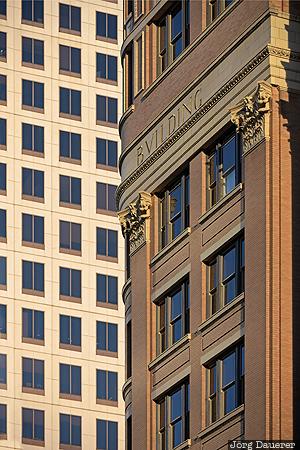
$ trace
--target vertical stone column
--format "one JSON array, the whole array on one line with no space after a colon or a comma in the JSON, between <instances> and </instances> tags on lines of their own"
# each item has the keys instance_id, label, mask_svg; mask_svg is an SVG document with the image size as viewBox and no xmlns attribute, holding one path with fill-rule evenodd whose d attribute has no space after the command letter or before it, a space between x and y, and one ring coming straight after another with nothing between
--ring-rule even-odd
<instances>
[{"instance_id":1,"label":"vertical stone column","mask_svg":"<svg viewBox=\"0 0 300 450\"><path fill-rule=\"evenodd\" d=\"M123 211L119 212L119 217L123 231L129 238L130 245L132 300L132 369L132 422L133 430L139 430L133 434L133 450L152 450L150 438L151 434L151 383L150 374L148 370L148 365L151 359L151 343L152 313L150 293L150 219L151 195L145 192L140 192L137 201L132 203Z\"/></svg>"}]
</instances>

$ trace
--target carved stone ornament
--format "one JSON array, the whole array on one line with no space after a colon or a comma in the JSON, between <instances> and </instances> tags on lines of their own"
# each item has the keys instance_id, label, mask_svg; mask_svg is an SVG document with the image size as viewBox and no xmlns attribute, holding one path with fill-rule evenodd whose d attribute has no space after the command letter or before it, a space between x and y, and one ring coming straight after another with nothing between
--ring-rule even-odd
<instances>
[{"instance_id":1,"label":"carved stone ornament","mask_svg":"<svg viewBox=\"0 0 300 450\"><path fill-rule=\"evenodd\" d=\"M269 138L269 120L270 108L271 86L270 84L264 81L258 81L258 87L254 95L245 97L239 104L231 109L231 120L236 126L237 132L241 134L243 146L243 152L246 153L265 137Z\"/></svg>"},{"instance_id":2,"label":"carved stone ornament","mask_svg":"<svg viewBox=\"0 0 300 450\"><path fill-rule=\"evenodd\" d=\"M138 198L135 202L130 203L128 207L124 210L119 212L118 215L119 219L122 229L123 236L129 238L130 246L130 254L145 242L145 241L149 239L149 225L146 220L146 219L150 218L151 196L148 192L140 192Z\"/></svg>"}]
</instances>

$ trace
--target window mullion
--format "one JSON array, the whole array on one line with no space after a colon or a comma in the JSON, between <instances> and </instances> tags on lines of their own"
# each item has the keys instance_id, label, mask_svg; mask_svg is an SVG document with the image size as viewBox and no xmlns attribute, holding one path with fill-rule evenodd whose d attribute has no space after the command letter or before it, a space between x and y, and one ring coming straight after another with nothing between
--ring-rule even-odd
<instances>
[{"instance_id":1,"label":"window mullion","mask_svg":"<svg viewBox=\"0 0 300 450\"><path fill-rule=\"evenodd\" d=\"M220 359L218 359L216 363L216 403L217 415L217 419L223 416L224 414L224 401L222 389L222 364Z\"/></svg>"}]
</instances>

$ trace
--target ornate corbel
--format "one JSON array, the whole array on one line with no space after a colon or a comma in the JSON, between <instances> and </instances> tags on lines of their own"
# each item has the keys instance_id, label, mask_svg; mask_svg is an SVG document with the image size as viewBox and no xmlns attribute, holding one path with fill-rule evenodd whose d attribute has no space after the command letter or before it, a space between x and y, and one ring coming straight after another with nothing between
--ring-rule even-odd
<instances>
[{"instance_id":1,"label":"ornate corbel","mask_svg":"<svg viewBox=\"0 0 300 450\"><path fill-rule=\"evenodd\" d=\"M258 81L258 87L254 95L245 97L238 105L230 109L231 115L231 120L236 126L237 132L241 134L243 147L243 152L246 153L264 138L269 138L269 125L270 105L270 101L272 89L270 84L264 81Z\"/></svg>"},{"instance_id":2,"label":"ornate corbel","mask_svg":"<svg viewBox=\"0 0 300 450\"><path fill-rule=\"evenodd\" d=\"M120 223L122 228L122 232L124 237L129 238L130 248L130 254L134 251L150 238L150 228L148 219L150 218L151 196L148 192L140 192L136 201L129 204L129 205L126 209L119 212L118 215Z\"/></svg>"}]
</instances>

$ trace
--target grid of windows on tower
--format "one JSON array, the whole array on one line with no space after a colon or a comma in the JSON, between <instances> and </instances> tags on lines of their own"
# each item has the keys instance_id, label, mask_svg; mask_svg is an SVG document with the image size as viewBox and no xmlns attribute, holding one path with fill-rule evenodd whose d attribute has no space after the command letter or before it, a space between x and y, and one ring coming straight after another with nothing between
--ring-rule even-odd
<instances>
[{"instance_id":1,"label":"grid of windows on tower","mask_svg":"<svg viewBox=\"0 0 300 450\"><path fill-rule=\"evenodd\" d=\"M30 27L44 28L48 20L45 0L20 0L21 22L27 26L20 37L21 64L35 72L36 77L23 76L20 86L20 106L31 113L20 125L21 153L34 158L20 169L21 186L20 195L30 208L30 202L47 202L47 175L39 167L37 158L46 158L50 151L47 135L47 124L41 125L40 120L48 107L47 98L48 84L37 77L44 76L48 63L46 42L41 38L37 39L30 35ZM63 81L57 92L59 117L79 121L83 120L85 101L81 90L71 88L68 84L69 77L81 77L84 70L82 63L86 50L80 47L80 40L76 41L82 30L82 16L80 7L59 3L58 30L62 39L67 34L74 34L73 45L57 44L58 69ZM35 346L45 346L49 337L47 333L47 322L51 319L41 302L40 306L28 306L21 309L21 338L23 343ZM50 392L47 383L47 362L37 352L33 357L29 355L21 356L22 393L43 396ZM22 295L40 297L46 295L48 264L37 257L32 260L28 257L19 261ZM34 247L34 251L44 250L47 245L47 234L51 225L41 212L21 211L21 246ZM45 446L47 413L42 408L21 407L21 432L22 444ZM59 314L59 348L63 351L82 352L82 330L86 326L84 317L78 309L73 315ZM83 369L80 365L58 362L58 393L61 398L73 401L81 401ZM59 161L63 163L80 164L88 152L82 152L83 134L69 129L67 122L58 132ZM58 297L61 302L82 302L82 270L66 265L58 268ZM70 222L64 216L59 218L58 252L81 256L83 228L79 218ZM118 324L109 322L95 321L94 354L111 357L118 357ZM58 436L60 448L81 448L84 423L82 416L60 413ZM83 198L81 177L65 174L58 174L59 207L81 209ZM107 53L95 52L95 78L99 87L101 83L118 85L118 48L111 45L111 51ZM97 273L94 278L95 294L95 306L118 309L118 277ZM106 402L112 406L118 406L118 377L116 372L102 370L100 366L94 373L96 388L95 403ZM95 168L117 172L118 147L116 141L102 137L99 127L99 136L94 140ZM97 450L118 450L118 422L97 418L94 424ZM95 94L95 122L103 126L117 126L118 108L118 99ZM103 214L115 214L115 185L97 182L95 186L95 212ZM116 263L118 254L117 243L118 231L98 228L95 256L112 258ZM105 40L117 45L117 16L98 11L95 15L96 39ZM0 150L10 150L10 127L14 125L9 117L0 117ZM4 300L0 307L0 339L7 339L12 330L10 326L9 307ZM0 104L4 106L11 102L9 86L13 81L10 74L0 74ZM10 405L0 403L0 439L8 439ZM5 64L13 55L9 42L9 32L0 31L0 61ZM9 163L0 162L0 195L9 195ZM0 255L0 290L7 290L9 281L8 268L9 256ZM6 389L9 383L7 353L0 353L0 389ZM0 242L7 243L9 211L0 208ZM0 0L0 19L6 19L10 4L5 0Z\"/></svg>"}]
</instances>

